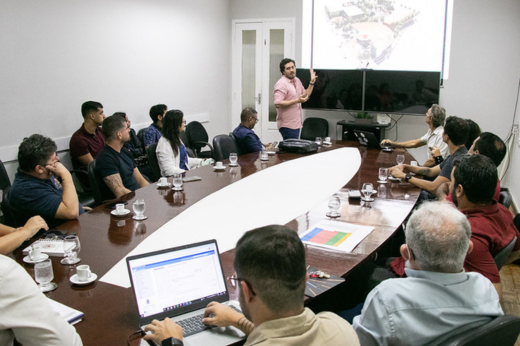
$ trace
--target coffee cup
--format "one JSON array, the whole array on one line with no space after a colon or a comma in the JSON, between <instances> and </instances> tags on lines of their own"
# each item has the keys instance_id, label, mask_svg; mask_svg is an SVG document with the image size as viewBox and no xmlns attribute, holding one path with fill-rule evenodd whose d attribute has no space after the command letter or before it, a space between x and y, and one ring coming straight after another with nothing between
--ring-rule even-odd
<instances>
[{"instance_id":1,"label":"coffee cup","mask_svg":"<svg viewBox=\"0 0 520 346\"><path fill-rule=\"evenodd\" d=\"M217 163L216 161L215 167L220 169L223 168L223 163L222 161L218 161Z\"/></svg>"},{"instance_id":2,"label":"coffee cup","mask_svg":"<svg viewBox=\"0 0 520 346\"><path fill-rule=\"evenodd\" d=\"M159 185L166 185L167 183L167 178L165 177L161 177L159 180Z\"/></svg>"},{"instance_id":3,"label":"coffee cup","mask_svg":"<svg viewBox=\"0 0 520 346\"><path fill-rule=\"evenodd\" d=\"M268 153L266 150L262 150L261 153L261 159L262 161L266 161L269 160Z\"/></svg>"},{"instance_id":4,"label":"coffee cup","mask_svg":"<svg viewBox=\"0 0 520 346\"><path fill-rule=\"evenodd\" d=\"M120 203L116 204L116 213L119 214L123 214L125 209L125 207L123 203Z\"/></svg>"},{"instance_id":5,"label":"coffee cup","mask_svg":"<svg viewBox=\"0 0 520 346\"><path fill-rule=\"evenodd\" d=\"M76 268L77 270L77 277L79 281L88 281L91 277L92 274L90 269L89 265L81 265Z\"/></svg>"},{"instance_id":6,"label":"coffee cup","mask_svg":"<svg viewBox=\"0 0 520 346\"><path fill-rule=\"evenodd\" d=\"M331 137L325 137L325 142L330 143L331 141Z\"/></svg>"},{"instance_id":7,"label":"coffee cup","mask_svg":"<svg viewBox=\"0 0 520 346\"><path fill-rule=\"evenodd\" d=\"M412 166L418 166L418 162L416 161L411 161L410 164Z\"/></svg>"},{"instance_id":8,"label":"coffee cup","mask_svg":"<svg viewBox=\"0 0 520 346\"><path fill-rule=\"evenodd\" d=\"M33 261L40 259L41 255L41 248L39 247L34 247L33 245L29 251L29 258Z\"/></svg>"}]
</instances>

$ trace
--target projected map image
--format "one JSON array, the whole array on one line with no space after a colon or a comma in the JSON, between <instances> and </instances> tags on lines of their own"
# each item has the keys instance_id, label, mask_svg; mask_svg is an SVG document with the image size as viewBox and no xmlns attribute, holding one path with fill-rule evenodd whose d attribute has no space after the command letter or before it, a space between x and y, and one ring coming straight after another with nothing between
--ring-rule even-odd
<instances>
[{"instance_id":1,"label":"projected map image","mask_svg":"<svg viewBox=\"0 0 520 346\"><path fill-rule=\"evenodd\" d=\"M395 70L409 70L438 71L441 63L444 26L444 2L436 0L426 1L394 0L353 0L347 1L315 0L314 31L314 68L341 68L352 69L365 68Z\"/></svg>"}]
</instances>

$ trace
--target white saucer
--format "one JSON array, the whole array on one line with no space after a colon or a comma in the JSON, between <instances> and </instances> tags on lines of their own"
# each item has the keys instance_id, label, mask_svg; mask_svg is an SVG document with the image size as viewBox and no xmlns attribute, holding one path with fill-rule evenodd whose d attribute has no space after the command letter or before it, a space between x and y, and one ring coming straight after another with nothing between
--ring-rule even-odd
<instances>
[{"instance_id":1,"label":"white saucer","mask_svg":"<svg viewBox=\"0 0 520 346\"><path fill-rule=\"evenodd\" d=\"M86 281L82 281L78 280L77 275L78 274L74 274L74 275L70 277L70 282L77 285L85 285L89 284L93 282L97 279L97 275L95 273L91 273L91 278Z\"/></svg>"},{"instance_id":2,"label":"white saucer","mask_svg":"<svg viewBox=\"0 0 520 346\"><path fill-rule=\"evenodd\" d=\"M332 142L328 142L324 141L323 144L328 145L332 145Z\"/></svg>"},{"instance_id":3,"label":"white saucer","mask_svg":"<svg viewBox=\"0 0 520 346\"><path fill-rule=\"evenodd\" d=\"M232 167L237 167L240 165L236 164L231 164L230 162L229 166Z\"/></svg>"},{"instance_id":4,"label":"white saucer","mask_svg":"<svg viewBox=\"0 0 520 346\"><path fill-rule=\"evenodd\" d=\"M326 216L332 218L337 218L341 216L341 214L339 213L333 214L330 212L326 213Z\"/></svg>"},{"instance_id":5,"label":"white saucer","mask_svg":"<svg viewBox=\"0 0 520 346\"><path fill-rule=\"evenodd\" d=\"M363 197L360 199L365 202L372 202L376 199L372 198L366 199Z\"/></svg>"},{"instance_id":6,"label":"white saucer","mask_svg":"<svg viewBox=\"0 0 520 346\"><path fill-rule=\"evenodd\" d=\"M41 253L40 258L36 260L31 260L29 256L25 256L23 259L24 262L26 263L33 264L38 263L45 260L49 258L50 257L46 254Z\"/></svg>"},{"instance_id":7,"label":"white saucer","mask_svg":"<svg viewBox=\"0 0 520 346\"><path fill-rule=\"evenodd\" d=\"M274 151L267 151L267 154L270 155L274 155L277 153Z\"/></svg>"},{"instance_id":8,"label":"white saucer","mask_svg":"<svg viewBox=\"0 0 520 346\"><path fill-rule=\"evenodd\" d=\"M149 217L143 215L142 217L133 216L132 218L135 220L140 221L145 220Z\"/></svg>"},{"instance_id":9,"label":"white saucer","mask_svg":"<svg viewBox=\"0 0 520 346\"><path fill-rule=\"evenodd\" d=\"M213 168L215 171L220 170L225 170L226 168L226 166L218 167L214 166Z\"/></svg>"},{"instance_id":10,"label":"white saucer","mask_svg":"<svg viewBox=\"0 0 520 346\"><path fill-rule=\"evenodd\" d=\"M155 184L159 187L170 187L171 185L171 183L167 182L166 184L161 184L159 183Z\"/></svg>"},{"instance_id":11,"label":"white saucer","mask_svg":"<svg viewBox=\"0 0 520 346\"><path fill-rule=\"evenodd\" d=\"M378 180L377 183L381 184L385 184L388 183L385 179L385 181Z\"/></svg>"},{"instance_id":12,"label":"white saucer","mask_svg":"<svg viewBox=\"0 0 520 346\"><path fill-rule=\"evenodd\" d=\"M123 213L118 213L117 210L115 210L111 211L111 214L115 216L124 216L130 213L130 210L125 208Z\"/></svg>"}]
</instances>

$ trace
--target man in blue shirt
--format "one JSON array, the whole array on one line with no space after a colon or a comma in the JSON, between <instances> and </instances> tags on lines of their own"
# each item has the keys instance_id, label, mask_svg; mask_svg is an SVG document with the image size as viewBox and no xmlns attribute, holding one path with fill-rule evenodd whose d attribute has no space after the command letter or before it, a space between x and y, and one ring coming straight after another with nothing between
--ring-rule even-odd
<instances>
[{"instance_id":1,"label":"man in blue shirt","mask_svg":"<svg viewBox=\"0 0 520 346\"><path fill-rule=\"evenodd\" d=\"M23 225L28 219L36 215L41 215L50 228L54 227L67 220L75 219L85 211L79 203L72 177L70 173L60 162L56 153L57 147L53 140L38 134L34 134L22 141L19 147L18 154L19 169L16 175L8 198L8 202L17 218L18 225L13 225L17 227Z\"/></svg>"},{"instance_id":2,"label":"man in blue shirt","mask_svg":"<svg viewBox=\"0 0 520 346\"><path fill-rule=\"evenodd\" d=\"M430 202L424 204L412 214L405 230L406 244L402 245L400 251L407 264L406 268L407 278L387 279L371 291L366 300L361 315L354 318L353 324L362 345L424 345L434 342L439 343L451 335L482 325L503 314L497 292L491 282L479 273L464 271L463 266L466 255L472 251L471 228L467 218L452 205L444 202Z\"/></svg>"},{"instance_id":3,"label":"man in blue shirt","mask_svg":"<svg viewBox=\"0 0 520 346\"><path fill-rule=\"evenodd\" d=\"M158 104L151 107L149 114L153 122L143 133L143 141L146 150L151 144L157 143L162 136L161 132L163 120L165 114L168 109L166 105L162 104Z\"/></svg>"},{"instance_id":4,"label":"man in blue shirt","mask_svg":"<svg viewBox=\"0 0 520 346\"><path fill-rule=\"evenodd\" d=\"M98 156L96 160L96 167L104 181L116 198L149 184L147 180L140 173L136 166L131 153L128 149L123 145L130 140L130 126L123 118L118 115L113 115L103 120L103 132L106 138L106 144L104 149Z\"/></svg>"},{"instance_id":5,"label":"man in blue shirt","mask_svg":"<svg viewBox=\"0 0 520 346\"><path fill-rule=\"evenodd\" d=\"M241 123L238 127L234 129L233 134L236 139L239 151L239 154L244 154L262 151L263 145L259 138L255 133L253 129L257 122L259 121L257 111L251 107L247 107L242 110L241 116ZM272 144L269 144L265 147L270 148Z\"/></svg>"}]
</instances>

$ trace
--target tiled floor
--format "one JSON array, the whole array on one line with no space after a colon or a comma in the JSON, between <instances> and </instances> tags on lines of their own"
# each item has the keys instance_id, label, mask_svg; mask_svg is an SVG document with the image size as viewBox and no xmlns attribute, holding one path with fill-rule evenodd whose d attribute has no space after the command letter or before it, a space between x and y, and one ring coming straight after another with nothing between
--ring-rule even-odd
<instances>
[{"instance_id":1,"label":"tiled floor","mask_svg":"<svg viewBox=\"0 0 520 346\"><path fill-rule=\"evenodd\" d=\"M502 307L505 314L510 314L520 316L520 265L511 264L503 266L500 272L502 287ZM515 344L515 346L520 346L520 337Z\"/></svg>"}]
</instances>

